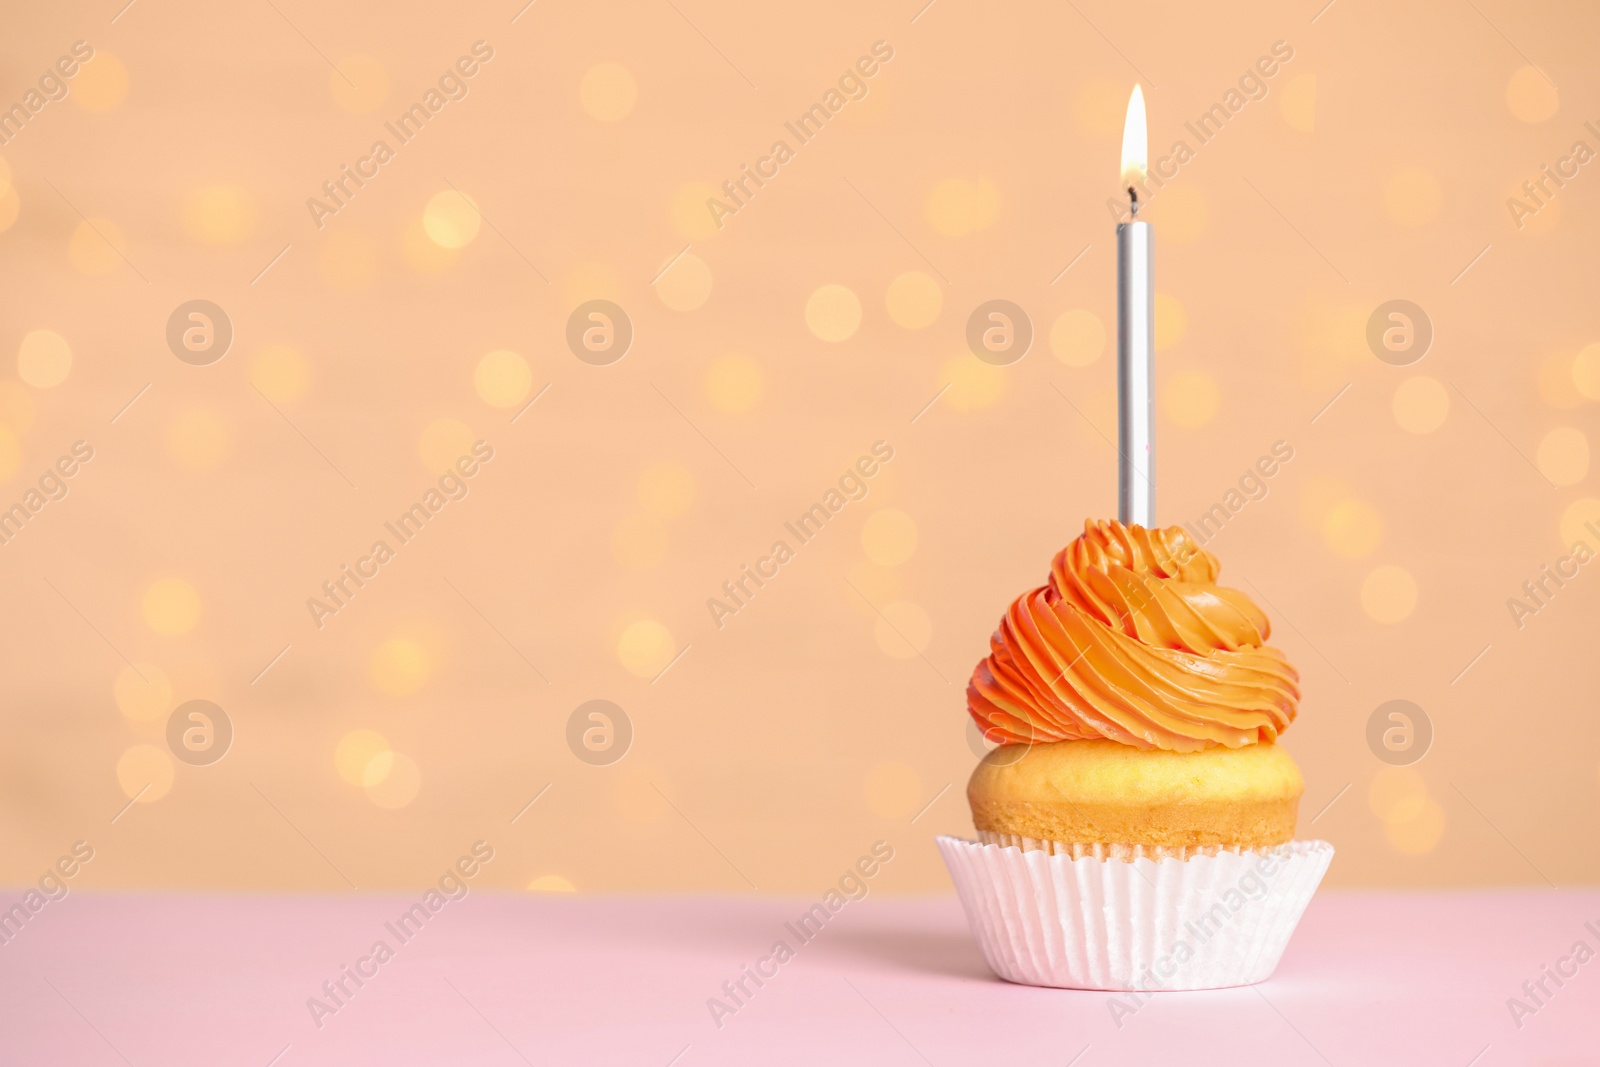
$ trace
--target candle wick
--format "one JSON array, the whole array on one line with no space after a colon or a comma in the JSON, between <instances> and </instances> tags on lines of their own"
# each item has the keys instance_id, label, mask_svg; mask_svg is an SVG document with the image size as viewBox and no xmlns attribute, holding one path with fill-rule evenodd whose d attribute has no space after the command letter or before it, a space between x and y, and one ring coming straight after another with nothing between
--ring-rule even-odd
<instances>
[{"instance_id":1,"label":"candle wick","mask_svg":"<svg viewBox=\"0 0 1600 1067\"><path fill-rule=\"evenodd\" d=\"M1136 189L1132 185L1128 189L1131 205L1130 214L1136 216L1139 210L1139 203Z\"/></svg>"}]
</instances>

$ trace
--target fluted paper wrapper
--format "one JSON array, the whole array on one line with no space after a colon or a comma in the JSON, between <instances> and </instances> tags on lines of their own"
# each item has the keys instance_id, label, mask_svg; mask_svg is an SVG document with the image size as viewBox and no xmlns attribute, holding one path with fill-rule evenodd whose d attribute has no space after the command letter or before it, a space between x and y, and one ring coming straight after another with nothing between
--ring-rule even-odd
<instances>
[{"instance_id":1,"label":"fluted paper wrapper","mask_svg":"<svg viewBox=\"0 0 1600 1067\"><path fill-rule=\"evenodd\" d=\"M1028 985L1121 991L1207 989L1253 984L1270 977L1333 855L1333 847L1325 841L1299 841L1268 849L1162 858L1108 859L968 841L943 835L937 840L974 934L990 967L1003 979Z\"/></svg>"}]
</instances>

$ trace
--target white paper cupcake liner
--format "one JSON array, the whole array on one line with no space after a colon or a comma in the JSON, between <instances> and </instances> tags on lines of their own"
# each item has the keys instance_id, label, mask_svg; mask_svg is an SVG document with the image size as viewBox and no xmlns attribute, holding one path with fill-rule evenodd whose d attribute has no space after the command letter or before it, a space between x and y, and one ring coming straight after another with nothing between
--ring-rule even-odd
<instances>
[{"instance_id":1,"label":"white paper cupcake liner","mask_svg":"<svg viewBox=\"0 0 1600 1067\"><path fill-rule=\"evenodd\" d=\"M1207 846L1182 846L1178 847L1095 843L1067 843L984 830L978 830L978 837L982 843L1028 850L1039 850L1055 855L1064 855L1074 859L1083 858L1130 860L1141 858L1156 860L1171 858L1186 859L1196 855L1214 855L1220 852L1241 853L1241 848L1215 845Z\"/></svg>"},{"instance_id":2,"label":"white paper cupcake liner","mask_svg":"<svg viewBox=\"0 0 1600 1067\"><path fill-rule=\"evenodd\" d=\"M941 837L937 840L974 934L990 967L1005 980L1039 986L1123 991L1208 989L1253 984L1270 976L1333 856L1333 847L1325 841L1298 841L1268 849L1160 858L1107 859Z\"/></svg>"}]
</instances>

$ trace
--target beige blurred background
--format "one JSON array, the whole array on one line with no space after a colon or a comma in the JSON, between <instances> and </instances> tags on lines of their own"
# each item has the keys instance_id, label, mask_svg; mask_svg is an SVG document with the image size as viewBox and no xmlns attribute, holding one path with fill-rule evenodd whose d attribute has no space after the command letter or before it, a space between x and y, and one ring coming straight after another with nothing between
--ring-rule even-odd
<instances>
[{"instance_id":1,"label":"beige blurred background","mask_svg":"<svg viewBox=\"0 0 1600 1067\"><path fill-rule=\"evenodd\" d=\"M962 790L975 758L962 689L1005 605L1045 579L1052 553L1115 504L1114 247L1110 213L1126 97L1144 82L1155 158L1181 138L1197 151L1147 208L1157 232L1159 513L1193 522L1280 440L1295 453L1211 543L1228 582L1261 598L1305 683L1301 718L1284 738L1308 778L1301 832L1337 844L1332 884L1389 886L1574 883L1600 877L1600 741L1594 649L1600 566L1587 566L1520 621L1506 603L1600 518L1590 446L1600 428L1600 326L1594 306L1600 163L1529 199L1521 187L1600 138L1599 10L1584 4L1285 5L838 3L772 10L708 0L348 5L94 1L15 12L0 47L0 107L20 103L80 40L94 53L0 148L0 508L19 503L79 440L94 453L0 550L0 645L4 650L0 881L29 883L80 839L96 849L77 886L339 891L421 885L481 838L497 849L483 881L512 891L820 891L879 838L896 847L878 892L947 891L932 836L971 830ZM966 349L967 317L991 298L1022 306L1036 336L1024 359L994 368ZM1425 358L1404 367L1378 360L1364 338L1373 309L1396 298L1424 308L1436 335ZM179 361L165 339L174 309L198 298L222 307L234 331L226 356L204 367ZM622 306L635 334L621 361L591 366L567 347L568 316L593 298ZM1425 758L1391 767L1368 746L1368 717L1395 698L1415 702L1433 725ZM177 759L168 717L187 700L214 701L232 725L231 748L210 766ZM568 746L574 709L597 698L624 709L633 737L623 759L591 766ZM880 440L894 456L808 545L784 530ZM386 529L481 439L494 454L404 546ZM878 41L891 52L819 134L803 145L784 126L821 101ZM782 538L796 555L720 628L706 603ZM1204 146L1188 130L1278 43L1293 52ZM306 603L382 538L396 553L319 629ZM794 154L718 228L705 202L780 141ZM307 203L383 139L395 153L318 226ZM466 65L422 131L404 145L385 127Z\"/></svg>"}]
</instances>

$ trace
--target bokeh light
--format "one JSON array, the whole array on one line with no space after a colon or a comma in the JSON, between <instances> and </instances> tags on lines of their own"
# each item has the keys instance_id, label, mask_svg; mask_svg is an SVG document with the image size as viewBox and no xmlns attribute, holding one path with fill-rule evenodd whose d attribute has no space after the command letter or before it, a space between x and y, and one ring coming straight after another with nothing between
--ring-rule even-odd
<instances>
[{"instance_id":1,"label":"bokeh light","mask_svg":"<svg viewBox=\"0 0 1600 1067\"><path fill-rule=\"evenodd\" d=\"M431 241L443 248L460 249L471 243L478 234L481 224L481 217L474 201L462 193L452 188L435 193L424 208L423 217L424 230Z\"/></svg>"},{"instance_id":2,"label":"bokeh light","mask_svg":"<svg viewBox=\"0 0 1600 1067\"><path fill-rule=\"evenodd\" d=\"M533 378L530 366L520 354L506 349L497 349L481 357L474 370L474 386L480 398L492 406L499 408L510 408L521 404L531 392Z\"/></svg>"},{"instance_id":3,"label":"bokeh light","mask_svg":"<svg viewBox=\"0 0 1600 1067\"><path fill-rule=\"evenodd\" d=\"M529 881L527 887L528 891L540 893L559 893L568 894L575 893L576 889L572 881L565 877L554 874L547 874L536 877Z\"/></svg>"},{"instance_id":4,"label":"bokeh light","mask_svg":"<svg viewBox=\"0 0 1600 1067\"><path fill-rule=\"evenodd\" d=\"M401 256L411 268L424 275L438 275L450 270L461 258L461 250L439 246L428 234L421 215L406 220L400 239Z\"/></svg>"},{"instance_id":5,"label":"bokeh light","mask_svg":"<svg viewBox=\"0 0 1600 1067\"><path fill-rule=\"evenodd\" d=\"M222 246L240 243L253 234L257 223L258 209L253 195L241 186L221 184L201 187L193 190L185 197L182 213L183 226L190 236L202 244Z\"/></svg>"},{"instance_id":6,"label":"bokeh light","mask_svg":"<svg viewBox=\"0 0 1600 1067\"><path fill-rule=\"evenodd\" d=\"M74 357L70 344L59 334L47 329L35 329L24 336L19 347L17 361L18 374L22 381L36 388L51 388L64 382L71 371Z\"/></svg>"},{"instance_id":7,"label":"bokeh light","mask_svg":"<svg viewBox=\"0 0 1600 1067\"><path fill-rule=\"evenodd\" d=\"M665 306L675 311L691 311L704 305L710 297L713 287L713 277L709 264L691 253L684 253L656 280L655 289L658 297Z\"/></svg>"},{"instance_id":8,"label":"bokeh light","mask_svg":"<svg viewBox=\"0 0 1600 1067\"><path fill-rule=\"evenodd\" d=\"M849 584L841 584L837 590L839 601L867 623L877 620L877 610L874 605L894 602L903 598L905 585L904 578L905 572L899 568L879 566L864 557L855 561L847 574Z\"/></svg>"},{"instance_id":9,"label":"bokeh light","mask_svg":"<svg viewBox=\"0 0 1600 1067\"><path fill-rule=\"evenodd\" d=\"M1370 572L1363 581L1360 591L1360 602L1367 615L1375 621L1388 624L1398 623L1412 614L1418 601L1418 587L1412 574L1404 568L1396 565L1382 565Z\"/></svg>"},{"instance_id":10,"label":"bokeh light","mask_svg":"<svg viewBox=\"0 0 1600 1067\"><path fill-rule=\"evenodd\" d=\"M707 240L719 231L717 219L708 206L709 201L722 198L723 194L708 183L697 181L684 184L675 188L670 197L668 214L673 230L680 235L691 240Z\"/></svg>"},{"instance_id":11,"label":"bokeh light","mask_svg":"<svg viewBox=\"0 0 1600 1067\"><path fill-rule=\"evenodd\" d=\"M1586 436L1578 429L1571 427L1558 427L1551 430L1542 438L1536 453L1536 461L1540 470L1550 481L1559 486L1574 485L1583 480L1589 471L1590 451Z\"/></svg>"},{"instance_id":12,"label":"bokeh light","mask_svg":"<svg viewBox=\"0 0 1600 1067\"><path fill-rule=\"evenodd\" d=\"M215 470L223 465L231 455L234 435L231 425L221 416L209 408L194 407L178 412L167 425L165 439L167 453L178 465L186 469L199 472Z\"/></svg>"},{"instance_id":13,"label":"bokeh light","mask_svg":"<svg viewBox=\"0 0 1600 1067\"><path fill-rule=\"evenodd\" d=\"M334 756L335 768L340 778L352 786L365 786L368 766L378 757L390 751L389 743L383 735L372 729L360 728L347 732L336 745Z\"/></svg>"},{"instance_id":14,"label":"bokeh light","mask_svg":"<svg viewBox=\"0 0 1600 1067\"><path fill-rule=\"evenodd\" d=\"M311 381L311 367L305 357L294 347L282 344L270 344L258 350L249 362L249 378L252 384L275 404L291 403L305 395Z\"/></svg>"},{"instance_id":15,"label":"bokeh light","mask_svg":"<svg viewBox=\"0 0 1600 1067\"><path fill-rule=\"evenodd\" d=\"M15 221L20 211L20 197L11 180L11 169L4 159L0 157L0 232L7 230Z\"/></svg>"},{"instance_id":16,"label":"bokeh light","mask_svg":"<svg viewBox=\"0 0 1600 1067\"><path fill-rule=\"evenodd\" d=\"M1369 809L1380 819L1387 819L1398 804L1415 798L1426 796L1428 792L1426 782L1420 772L1413 767L1388 766L1379 769L1369 784L1367 798Z\"/></svg>"},{"instance_id":17,"label":"bokeh light","mask_svg":"<svg viewBox=\"0 0 1600 1067\"><path fill-rule=\"evenodd\" d=\"M995 406L1005 395L1009 387L1009 378L1004 369L981 361L968 353L948 359L941 368L939 387L950 386L942 395L943 402L955 411L967 412Z\"/></svg>"},{"instance_id":18,"label":"bokeh light","mask_svg":"<svg viewBox=\"0 0 1600 1067\"><path fill-rule=\"evenodd\" d=\"M571 306L594 299L623 300L624 286L616 269L610 264L591 260L578 263L563 276L561 286L564 301ZM660 265L665 268L667 260Z\"/></svg>"},{"instance_id":19,"label":"bokeh light","mask_svg":"<svg viewBox=\"0 0 1600 1067\"><path fill-rule=\"evenodd\" d=\"M15 381L0 380L0 427L16 435L26 434L33 425L37 407L36 394Z\"/></svg>"},{"instance_id":20,"label":"bokeh light","mask_svg":"<svg viewBox=\"0 0 1600 1067\"><path fill-rule=\"evenodd\" d=\"M1591 524L1600 531L1600 498L1584 497L1573 502L1565 509L1559 523L1558 532L1563 550L1568 550L1580 540L1586 541L1592 551L1600 552L1600 535L1588 529Z\"/></svg>"},{"instance_id":21,"label":"bokeh light","mask_svg":"<svg viewBox=\"0 0 1600 1067\"><path fill-rule=\"evenodd\" d=\"M986 176L975 179L949 178L935 184L928 194L925 205L925 211L928 222L938 233L951 237L966 236L988 228L998 216L1001 202L999 190L995 183Z\"/></svg>"},{"instance_id":22,"label":"bokeh light","mask_svg":"<svg viewBox=\"0 0 1600 1067\"><path fill-rule=\"evenodd\" d=\"M819 339L831 342L843 341L855 333L860 323L862 312L860 300L852 290L842 285L830 283L819 287L808 298L805 309L805 319L810 332Z\"/></svg>"},{"instance_id":23,"label":"bokeh light","mask_svg":"<svg viewBox=\"0 0 1600 1067\"><path fill-rule=\"evenodd\" d=\"M1085 367L1097 361L1106 349L1107 331L1101 319L1092 312L1085 309L1070 309L1057 317L1050 329L1049 344L1052 352L1059 361L1070 367Z\"/></svg>"},{"instance_id":24,"label":"bokeh light","mask_svg":"<svg viewBox=\"0 0 1600 1067\"><path fill-rule=\"evenodd\" d=\"M1433 850L1442 838L1446 823L1444 811L1431 796L1424 795L1405 798L1394 805L1384 823L1386 841L1398 852L1408 855L1423 855Z\"/></svg>"},{"instance_id":25,"label":"bokeh light","mask_svg":"<svg viewBox=\"0 0 1600 1067\"><path fill-rule=\"evenodd\" d=\"M1431 223L1438 215L1442 200L1442 194L1437 180L1426 171L1412 168L1396 172L1386 182L1383 193L1384 208L1391 219L1402 226L1416 227Z\"/></svg>"},{"instance_id":26,"label":"bokeh light","mask_svg":"<svg viewBox=\"0 0 1600 1067\"><path fill-rule=\"evenodd\" d=\"M1320 530L1336 505L1353 495L1353 491L1347 483L1340 479L1327 477L1316 477L1309 480L1301 489L1298 502L1298 510L1301 520L1310 528Z\"/></svg>"},{"instance_id":27,"label":"bokeh light","mask_svg":"<svg viewBox=\"0 0 1600 1067\"><path fill-rule=\"evenodd\" d=\"M1536 67L1526 66L1515 71L1507 82L1505 93L1507 105L1514 117L1525 123L1541 123L1554 116L1559 108L1559 95L1556 89Z\"/></svg>"},{"instance_id":28,"label":"bokeh light","mask_svg":"<svg viewBox=\"0 0 1600 1067\"><path fill-rule=\"evenodd\" d=\"M1169 349L1181 341L1187 330L1187 314L1182 302L1168 293L1156 292L1154 299L1154 343L1156 351L1160 352Z\"/></svg>"},{"instance_id":29,"label":"bokeh light","mask_svg":"<svg viewBox=\"0 0 1600 1067\"><path fill-rule=\"evenodd\" d=\"M602 62L591 67L584 75L580 83L579 94L581 105L586 113L597 120L608 122L619 121L632 112L637 101L638 87L633 75L624 67L614 62Z\"/></svg>"},{"instance_id":30,"label":"bokeh light","mask_svg":"<svg viewBox=\"0 0 1600 1067\"><path fill-rule=\"evenodd\" d=\"M1366 326L1372 310L1370 306L1332 300L1314 294L1306 300L1294 319L1294 339L1303 354L1303 384L1318 391L1339 389L1350 382L1352 374L1358 369L1370 365L1375 359L1366 342Z\"/></svg>"},{"instance_id":31,"label":"bokeh light","mask_svg":"<svg viewBox=\"0 0 1600 1067\"><path fill-rule=\"evenodd\" d=\"M8 427L0 424L0 482L6 482L14 477L20 467L22 454L21 445L15 433Z\"/></svg>"},{"instance_id":32,"label":"bokeh light","mask_svg":"<svg viewBox=\"0 0 1600 1067\"><path fill-rule=\"evenodd\" d=\"M410 756L390 750L375 756L366 768L363 784L368 799L378 807L391 810L406 807L414 800L420 789L420 768Z\"/></svg>"},{"instance_id":33,"label":"bokeh light","mask_svg":"<svg viewBox=\"0 0 1600 1067\"><path fill-rule=\"evenodd\" d=\"M1351 498L1335 503L1322 523L1322 535L1327 546L1339 556L1349 559L1359 559L1371 555L1382 542L1384 527L1382 517L1375 507L1362 500Z\"/></svg>"},{"instance_id":34,"label":"bokeh light","mask_svg":"<svg viewBox=\"0 0 1600 1067\"><path fill-rule=\"evenodd\" d=\"M464 456L470 456L475 437L474 432L467 426L456 419L442 418L428 423L419 435L418 446L418 457L429 472L438 475L454 468L457 461Z\"/></svg>"},{"instance_id":35,"label":"bokeh light","mask_svg":"<svg viewBox=\"0 0 1600 1067\"><path fill-rule=\"evenodd\" d=\"M1215 380L1209 373L1199 370L1191 370L1172 375L1163 385L1160 392L1162 413L1173 423L1186 428L1200 428L1214 421L1221 407L1221 391Z\"/></svg>"},{"instance_id":36,"label":"bokeh light","mask_svg":"<svg viewBox=\"0 0 1600 1067\"><path fill-rule=\"evenodd\" d=\"M1385 836L1390 845L1404 854L1419 855L1431 850L1441 837L1444 826L1443 812L1431 797L1424 777L1414 767L1384 767L1377 772L1369 786L1367 796L1369 808L1385 825Z\"/></svg>"},{"instance_id":37,"label":"bokeh light","mask_svg":"<svg viewBox=\"0 0 1600 1067\"><path fill-rule=\"evenodd\" d=\"M1299 132L1309 134L1314 132L1317 96L1317 84L1315 72L1298 74L1284 84L1279 102L1279 113L1291 128Z\"/></svg>"},{"instance_id":38,"label":"bokeh light","mask_svg":"<svg viewBox=\"0 0 1600 1067\"><path fill-rule=\"evenodd\" d=\"M199 593L191 583L179 577L170 576L157 579L146 586L141 603L144 622L158 634L168 637L182 636L193 630L201 617L202 605Z\"/></svg>"},{"instance_id":39,"label":"bokeh light","mask_svg":"<svg viewBox=\"0 0 1600 1067\"><path fill-rule=\"evenodd\" d=\"M636 489L638 502L649 513L661 518L675 518L687 513L693 502L695 494L695 480L691 471L681 463L663 460L654 462L647 466L641 474Z\"/></svg>"},{"instance_id":40,"label":"bokeh light","mask_svg":"<svg viewBox=\"0 0 1600 1067\"><path fill-rule=\"evenodd\" d=\"M760 364L750 357L738 354L730 354L713 362L706 372L704 383L705 394L712 406L723 412L737 414L752 410L761 402L766 392L765 376Z\"/></svg>"},{"instance_id":41,"label":"bokeh light","mask_svg":"<svg viewBox=\"0 0 1600 1067\"><path fill-rule=\"evenodd\" d=\"M642 619L627 625L618 639L617 654L619 661L628 672L640 678L653 679L671 662L677 651L671 632L661 623L652 619Z\"/></svg>"},{"instance_id":42,"label":"bokeh light","mask_svg":"<svg viewBox=\"0 0 1600 1067\"><path fill-rule=\"evenodd\" d=\"M129 80L127 69L120 59L98 47L92 58L80 66L78 74L71 83L71 99L79 106L91 112L104 112L113 110L121 104L128 92Z\"/></svg>"},{"instance_id":43,"label":"bokeh light","mask_svg":"<svg viewBox=\"0 0 1600 1067\"><path fill-rule=\"evenodd\" d=\"M909 271L899 275L890 283L886 295L886 309L891 321L907 329L922 329L937 321L942 309L943 295L938 282L927 274L917 271Z\"/></svg>"},{"instance_id":44,"label":"bokeh light","mask_svg":"<svg viewBox=\"0 0 1600 1067\"><path fill-rule=\"evenodd\" d=\"M1570 376L1574 386L1581 396L1589 400L1600 400L1600 343L1592 343L1583 347L1572 361L1570 367Z\"/></svg>"},{"instance_id":45,"label":"bokeh light","mask_svg":"<svg viewBox=\"0 0 1600 1067\"><path fill-rule=\"evenodd\" d=\"M1560 410L1569 410L1584 406L1587 396L1581 391L1579 361L1568 352L1555 352L1539 362L1536 381L1541 399L1551 407Z\"/></svg>"},{"instance_id":46,"label":"bokeh light","mask_svg":"<svg viewBox=\"0 0 1600 1067\"><path fill-rule=\"evenodd\" d=\"M405 697L417 692L430 680L434 667L432 658L420 642L408 637L393 637L382 642L371 655L368 667L369 681L378 692L393 697Z\"/></svg>"},{"instance_id":47,"label":"bokeh light","mask_svg":"<svg viewBox=\"0 0 1600 1067\"><path fill-rule=\"evenodd\" d=\"M1434 432L1446 421L1450 407L1450 397L1444 386L1434 378L1418 375L1405 380L1396 389L1392 402L1392 411L1397 423L1408 432L1419 435Z\"/></svg>"},{"instance_id":48,"label":"bokeh light","mask_svg":"<svg viewBox=\"0 0 1600 1067\"><path fill-rule=\"evenodd\" d=\"M170 791L175 777L175 764L166 750L153 744L141 743L132 746L123 752L116 765L116 777L123 794L130 799L137 798L140 803L152 803L161 799Z\"/></svg>"},{"instance_id":49,"label":"bokeh light","mask_svg":"<svg viewBox=\"0 0 1600 1067\"><path fill-rule=\"evenodd\" d=\"M138 722L149 722L165 716L172 708L173 689L170 680L165 672L153 664L142 661L123 668L118 674L113 685L114 698L119 711L128 719Z\"/></svg>"}]
</instances>

